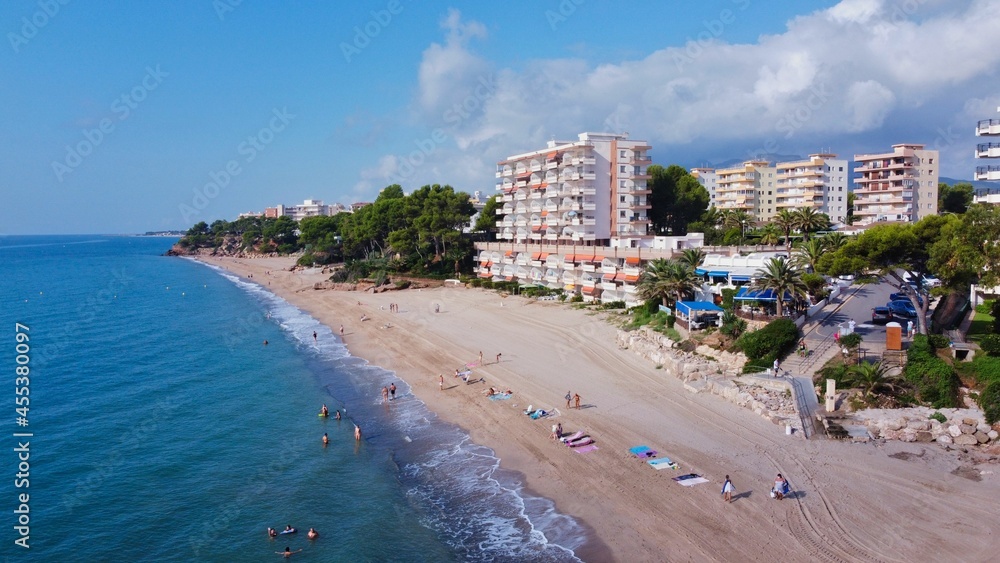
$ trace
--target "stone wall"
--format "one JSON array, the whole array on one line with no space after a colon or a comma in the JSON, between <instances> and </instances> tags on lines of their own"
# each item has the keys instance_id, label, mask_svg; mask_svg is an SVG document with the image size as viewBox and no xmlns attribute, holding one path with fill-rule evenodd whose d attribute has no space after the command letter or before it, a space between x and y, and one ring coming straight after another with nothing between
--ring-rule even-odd
<instances>
[{"instance_id":1,"label":"stone wall","mask_svg":"<svg viewBox=\"0 0 1000 563\"><path fill-rule=\"evenodd\" d=\"M986 423L982 412L977 409L934 409L926 407L914 407L903 409L868 409L852 413L851 417L865 425L872 437L909 442L934 442L967 446L995 443L1000 435L996 430ZM948 419L944 423L928 417L938 411Z\"/></svg>"},{"instance_id":2,"label":"stone wall","mask_svg":"<svg viewBox=\"0 0 1000 563\"><path fill-rule=\"evenodd\" d=\"M748 359L741 353L734 354L700 345L694 352L684 352L669 338L646 327L632 331L619 331L617 337L619 347L633 352L659 366L666 372L682 380L687 390L695 393L705 391L719 396L736 405L747 408L777 424L789 425L801 432L802 426L788 382L777 380L764 385L756 381L736 379Z\"/></svg>"}]
</instances>

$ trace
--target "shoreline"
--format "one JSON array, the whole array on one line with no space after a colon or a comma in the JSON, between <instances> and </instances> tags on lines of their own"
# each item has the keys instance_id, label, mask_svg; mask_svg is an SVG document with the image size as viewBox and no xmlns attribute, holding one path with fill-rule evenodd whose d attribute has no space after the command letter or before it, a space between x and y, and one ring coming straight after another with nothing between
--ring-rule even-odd
<instances>
[{"instance_id":1,"label":"shoreline","mask_svg":"<svg viewBox=\"0 0 1000 563\"><path fill-rule=\"evenodd\" d=\"M573 517L593 538L575 552L583 560L657 560L679 558L702 560L763 559L778 551L793 559L815 558L824 551L850 561L866 551L895 561L897 553L954 555L960 547L939 534L888 551L873 535L879 532L898 538L891 515L915 512L900 499L879 498L879 491L913 489L914 480L947 492L924 491L917 505L955 513L984 510L960 502L1000 491L996 477L976 482L948 475L959 462L930 452L916 464L889 457L894 453L920 450L919 445L895 444L877 450L824 441L791 442L776 425L716 398L684 391L681 380L657 370L632 352L616 349L615 329L600 319L557 302L537 302L461 286L371 293L312 289L314 283L328 278L317 270L289 272L290 258L221 258L200 256L199 260L252 280L329 326L335 335L345 326L344 340L351 354L397 373L432 413L464 429L474 442L492 448L504 469L522 477L525 491L551 500L559 512ZM550 439L550 426L558 421L568 433L582 428L594 437L599 450L580 455ZM658 471L628 455L628 447L647 444L682 465L679 472ZM786 473L803 497L778 503L767 498L768 483L776 472ZM454 368L477 361L481 349L486 365L473 368L474 377L485 377L486 384L465 385L453 376ZM737 487L733 505L724 505L716 490L730 472ZM669 478L691 472L704 475L711 482L695 487L679 487ZM553 419L531 420L520 413L528 404L557 411ZM489 401L481 392L490 386L515 390L510 401ZM1000 540L991 540L985 525L976 541L983 555L1000 547ZM580 393L584 409L566 409L562 397L568 390ZM869 467L878 482L858 487L857 467ZM978 518L971 519L967 536L976 536ZM438 390L438 374L445 374L445 390ZM399 303L400 313L389 313L388 303Z\"/></svg>"}]
</instances>

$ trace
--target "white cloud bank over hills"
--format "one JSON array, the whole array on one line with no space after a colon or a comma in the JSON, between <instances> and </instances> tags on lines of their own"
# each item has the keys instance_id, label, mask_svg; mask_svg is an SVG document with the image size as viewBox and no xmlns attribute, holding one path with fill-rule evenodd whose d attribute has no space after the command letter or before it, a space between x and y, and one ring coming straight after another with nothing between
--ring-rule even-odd
<instances>
[{"instance_id":1,"label":"white cloud bank over hills","mask_svg":"<svg viewBox=\"0 0 1000 563\"><path fill-rule=\"evenodd\" d=\"M475 53L475 42L490 40L482 23L464 21L452 10L442 22L446 40L424 50L412 112L417 125L426 128L426 139L414 141L410 153L380 156L377 165L363 171L356 192L399 181L408 190L428 182L447 182L461 189L493 191L493 164L508 155L540 148L550 138L573 138L580 131L626 131L653 144L655 162L688 164L745 157L761 152L806 153L832 146L850 159L853 153L884 149L898 142L918 142L942 150L943 174L959 177L971 176L974 121L993 117L1000 98L1000 50L995 47L1000 25L1000 2L993 0L844 0L835 6L790 20L784 33L762 36L753 44L728 44L725 28L740 19L740 4L736 4L728 24L700 30L697 39L650 53L643 59L595 65L578 58L536 59L517 69L503 68ZM744 9L761 9L746 2Z\"/></svg>"}]
</instances>

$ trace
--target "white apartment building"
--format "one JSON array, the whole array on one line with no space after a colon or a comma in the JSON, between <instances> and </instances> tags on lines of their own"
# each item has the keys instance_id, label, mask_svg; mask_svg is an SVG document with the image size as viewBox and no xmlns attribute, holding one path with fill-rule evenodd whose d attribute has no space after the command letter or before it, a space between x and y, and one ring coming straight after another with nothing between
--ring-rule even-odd
<instances>
[{"instance_id":1,"label":"white apartment building","mask_svg":"<svg viewBox=\"0 0 1000 563\"><path fill-rule=\"evenodd\" d=\"M318 216L327 216L335 214L345 210L343 205L339 204L327 205L321 200L306 199L301 205L284 206L280 204L274 207L266 208L264 212L265 217L275 218L283 216L287 216L297 221L307 217Z\"/></svg>"},{"instance_id":2,"label":"white apartment building","mask_svg":"<svg viewBox=\"0 0 1000 563\"><path fill-rule=\"evenodd\" d=\"M976 136L993 138L1000 137L1000 119L979 120L976 130ZM1000 158L1000 142L987 142L977 144L975 156L978 159ZM975 179L987 181L1000 181L1000 165L985 165L976 167Z\"/></svg>"},{"instance_id":3,"label":"white apartment building","mask_svg":"<svg viewBox=\"0 0 1000 563\"><path fill-rule=\"evenodd\" d=\"M812 154L805 160L776 163L776 183L775 202L776 212L785 209L793 211L803 208L812 208L827 215L833 224L842 224L846 223L849 167L847 159L837 159L835 154Z\"/></svg>"},{"instance_id":4,"label":"white apartment building","mask_svg":"<svg viewBox=\"0 0 1000 563\"><path fill-rule=\"evenodd\" d=\"M502 205L496 213L505 217L497 223L499 240L519 243L609 245L612 239L627 246L639 247L648 236L647 168L651 161L647 153L651 147L644 141L629 140L627 134L580 133L577 141L549 141L546 148L511 156L497 164L496 185Z\"/></svg>"},{"instance_id":5,"label":"white apartment building","mask_svg":"<svg viewBox=\"0 0 1000 563\"><path fill-rule=\"evenodd\" d=\"M718 175L714 169L702 167L692 168L690 172L706 190L710 195L709 204L710 207L716 207L716 196L718 181Z\"/></svg>"},{"instance_id":6,"label":"white apartment building","mask_svg":"<svg viewBox=\"0 0 1000 563\"><path fill-rule=\"evenodd\" d=\"M737 166L715 170L717 178L715 207L722 211L736 210L746 212L758 223L768 222L774 216L776 208L775 186L776 178L776 169L769 161L759 160L749 160Z\"/></svg>"},{"instance_id":7,"label":"white apartment building","mask_svg":"<svg viewBox=\"0 0 1000 563\"><path fill-rule=\"evenodd\" d=\"M939 170L939 155L937 150L926 150L922 144L897 144L892 147L893 151L887 153L855 155L856 166L854 171L860 175L855 178L855 206L854 213L857 225L866 225L882 221L914 222L928 216L937 214L937 205Z\"/></svg>"}]
</instances>

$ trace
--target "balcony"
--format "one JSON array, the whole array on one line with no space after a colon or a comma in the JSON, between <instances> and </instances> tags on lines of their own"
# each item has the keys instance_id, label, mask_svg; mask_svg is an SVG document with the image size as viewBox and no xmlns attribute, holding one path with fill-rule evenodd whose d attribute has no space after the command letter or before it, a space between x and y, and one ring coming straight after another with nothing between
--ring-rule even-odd
<instances>
[{"instance_id":1,"label":"balcony","mask_svg":"<svg viewBox=\"0 0 1000 563\"><path fill-rule=\"evenodd\" d=\"M977 167L975 177L976 180L985 181L993 181L1000 180L1000 166L985 166L981 167Z\"/></svg>"},{"instance_id":2,"label":"balcony","mask_svg":"<svg viewBox=\"0 0 1000 563\"><path fill-rule=\"evenodd\" d=\"M987 120L980 120L977 125L976 132L976 136L993 135L1000 135L1000 119L991 119Z\"/></svg>"},{"instance_id":3,"label":"balcony","mask_svg":"<svg viewBox=\"0 0 1000 563\"><path fill-rule=\"evenodd\" d=\"M985 143L977 145L976 158L995 158L1000 157L1000 143Z\"/></svg>"}]
</instances>

